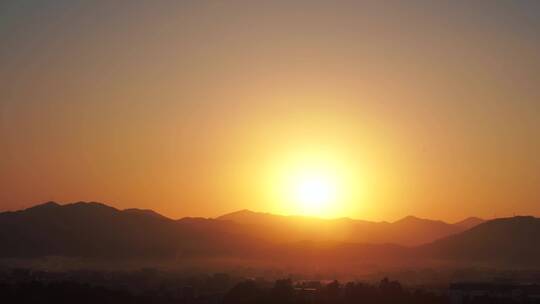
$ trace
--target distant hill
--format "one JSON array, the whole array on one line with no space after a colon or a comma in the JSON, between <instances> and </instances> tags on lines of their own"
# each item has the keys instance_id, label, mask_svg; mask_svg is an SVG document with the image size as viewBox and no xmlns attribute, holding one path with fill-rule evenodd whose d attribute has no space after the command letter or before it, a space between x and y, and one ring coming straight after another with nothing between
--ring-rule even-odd
<instances>
[{"instance_id":1,"label":"distant hill","mask_svg":"<svg viewBox=\"0 0 540 304\"><path fill-rule=\"evenodd\" d=\"M416 248L422 255L447 260L498 263L503 263L507 265L524 265L528 266L533 265L540 266L540 219L529 216L519 216L510 218L501 218L488 221L459 234L450 236Z\"/></svg>"},{"instance_id":2,"label":"distant hill","mask_svg":"<svg viewBox=\"0 0 540 304\"><path fill-rule=\"evenodd\" d=\"M354 264L373 265L380 263L395 263L402 265L438 260L462 263L484 263L525 266L540 265L540 219L532 217L519 217L490 220L464 231L469 226L479 221L475 219L453 224L417 218L411 216L392 223L360 221L345 218L332 220L292 216L280 216L253 212L245 210L226 215L216 219L196 218L170 219L149 210L119 210L100 203L82 202L64 205L50 202L20 211L0 213L0 258L29 258L51 256L103 258L109 259L150 258L174 259L215 257L220 258L251 259L297 265L306 264L317 269L321 264L339 264L343 267L350 267ZM446 236L423 245L412 247L399 246L397 241L408 242L430 239L439 235Z\"/></svg>"},{"instance_id":3,"label":"distant hill","mask_svg":"<svg viewBox=\"0 0 540 304\"><path fill-rule=\"evenodd\" d=\"M275 240L300 241L304 240L325 241L331 240L336 241L360 243L391 243L410 246L418 245L430 242L440 238L464 231L475 225L475 221L467 219L457 224L450 224L440 221L425 219L409 216L392 223L355 220L347 218L335 219L324 219L296 216L282 216L265 213L259 213L246 210L241 210L217 218L217 219L230 221L247 226L246 230L266 239Z\"/></svg>"},{"instance_id":4,"label":"distant hill","mask_svg":"<svg viewBox=\"0 0 540 304\"><path fill-rule=\"evenodd\" d=\"M245 237L240 238L224 229L222 221L200 219L198 225L186 220L171 220L152 211L138 210L129 210L121 211L100 203L90 202L81 202L63 205L50 202L21 211L0 213L0 257L26 257L57 256L122 258L129 257L164 257L222 255L232 254L237 255L252 252L251 245ZM225 226L234 227L230 224Z\"/></svg>"},{"instance_id":5,"label":"distant hill","mask_svg":"<svg viewBox=\"0 0 540 304\"><path fill-rule=\"evenodd\" d=\"M357 259L381 260L388 259L406 249L396 245L357 244L334 241L307 240L303 241L292 241L287 238L271 240L265 238L262 232L254 233L247 226L223 219L187 218L172 220L149 210L130 209L122 211L100 203L90 202L81 202L64 205L50 202L20 211L0 213L0 258L30 258L50 256L103 258L107 259L148 258L161 258L165 259L218 257L257 259L266 261L309 262L318 263L322 260L339 263ZM311 218L297 218L310 224ZM315 224L320 220L314 218Z\"/></svg>"},{"instance_id":6,"label":"distant hill","mask_svg":"<svg viewBox=\"0 0 540 304\"><path fill-rule=\"evenodd\" d=\"M147 209L143 209L131 208L130 209L126 209L122 211L125 213L137 214L141 215L152 216L157 218L168 219L168 218L152 210Z\"/></svg>"},{"instance_id":7,"label":"distant hill","mask_svg":"<svg viewBox=\"0 0 540 304\"><path fill-rule=\"evenodd\" d=\"M486 221L482 219L477 217L470 217L460 221L453 224L456 226L458 226L464 229L465 230L467 230L476 226Z\"/></svg>"}]
</instances>

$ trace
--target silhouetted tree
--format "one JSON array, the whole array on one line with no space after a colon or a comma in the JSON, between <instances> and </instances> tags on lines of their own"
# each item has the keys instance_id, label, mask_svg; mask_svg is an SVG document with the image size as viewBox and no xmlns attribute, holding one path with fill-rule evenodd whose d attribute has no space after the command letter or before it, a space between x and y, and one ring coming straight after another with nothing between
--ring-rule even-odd
<instances>
[{"instance_id":1,"label":"silhouetted tree","mask_svg":"<svg viewBox=\"0 0 540 304\"><path fill-rule=\"evenodd\" d=\"M283 279L276 281L274 286L271 291L271 301L274 303L292 303L294 295L294 290L291 279Z\"/></svg>"},{"instance_id":2,"label":"silhouetted tree","mask_svg":"<svg viewBox=\"0 0 540 304\"><path fill-rule=\"evenodd\" d=\"M336 280L333 281L326 286L328 294L330 297L334 298L338 297L340 290L340 283Z\"/></svg>"},{"instance_id":3,"label":"silhouetted tree","mask_svg":"<svg viewBox=\"0 0 540 304\"><path fill-rule=\"evenodd\" d=\"M223 300L223 304L257 304L263 302L263 294L262 290L258 287L254 281L248 280L250 281L245 281L238 284L229 291L225 296Z\"/></svg>"},{"instance_id":4,"label":"silhouetted tree","mask_svg":"<svg viewBox=\"0 0 540 304\"><path fill-rule=\"evenodd\" d=\"M396 303L396 301L402 300L405 296L402 287L400 283L396 281L390 281L388 278L384 278L379 284L379 290L381 294L381 303Z\"/></svg>"},{"instance_id":5,"label":"silhouetted tree","mask_svg":"<svg viewBox=\"0 0 540 304\"><path fill-rule=\"evenodd\" d=\"M373 304L378 303L380 296L378 289L373 286L361 283L348 282L345 287L345 299L347 303L354 303Z\"/></svg>"}]
</instances>

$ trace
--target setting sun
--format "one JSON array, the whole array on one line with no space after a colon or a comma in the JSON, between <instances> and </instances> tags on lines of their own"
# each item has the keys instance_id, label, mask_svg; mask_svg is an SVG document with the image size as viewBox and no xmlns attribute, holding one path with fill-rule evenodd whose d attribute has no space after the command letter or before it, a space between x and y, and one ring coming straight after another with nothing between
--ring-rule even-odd
<instances>
[{"instance_id":1,"label":"setting sun","mask_svg":"<svg viewBox=\"0 0 540 304\"><path fill-rule=\"evenodd\" d=\"M268 191L268 204L273 207L274 212L282 214L311 216L327 218L332 218L345 216L354 210L358 210L361 189L363 189L364 179L359 178L359 169L341 150L332 150L306 145L307 146L278 156L271 164L267 185L262 186Z\"/></svg>"},{"instance_id":2,"label":"setting sun","mask_svg":"<svg viewBox=\"0 0 540 304\"><path fill-rule=\"evenodd\" d=\"M540 303L540 1L521 0L297 1L80 1L0 0L0 188L0 304L82 303L269 304L319 304L368 303L417 304Z\"/></svg>"},{"instance_id":3,"label":"setting sun","mask_svg":"<svg viewBox=\"0 0 540 304\"><path fill-rule=\"evenodd\" d=\"M310 214L321 215L330 209L332 204L336 202L338 191L338 186L335 179L320 172L312 172L298 177L292 187L294 199L299 205L299 207L304 214Z\"/></svg>"}]
</instances>

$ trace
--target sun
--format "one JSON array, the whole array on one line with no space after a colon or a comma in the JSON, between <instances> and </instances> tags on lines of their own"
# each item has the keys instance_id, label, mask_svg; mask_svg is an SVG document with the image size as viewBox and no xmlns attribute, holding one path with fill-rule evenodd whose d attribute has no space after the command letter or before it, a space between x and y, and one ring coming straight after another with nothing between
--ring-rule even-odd
<instances>
[{"instance_id":1,"label":"sun","mask_svg":"<svg viewBox=\"0 0 540 304\"><path fill-rule=\"evenodd\" d=\"M266 190L267 203L271 212L288 215L296 215L326 218L346 217L358 211L363 191L363 181L358 173L362 172L356 162L352 161L342 153L327 149L314 149L300 149L295 153L285 154L276 156L275 162L269 162L267 177L264 181L262 188Z\"/></svg>"},{"instance_id":2,"label":"sun","mask_svg":"<svg viewBox=\"0 0 540 304\"><path fill-rule=\"evenodd\" d=\"M334 217L344 213L344 208L346 195L348 191L343 173L335 164L326 162L306 162L289 167L285 174L283 187L285 188L283 199L287 202L290 212L295 214L320 217Z\"/></svg>"},{"instance_id":3,"label":"sun","mask_svg":"<svg viewBox=\"0 0 540 304\"><path fill-rule=\"evenodd\" d=\"M299 205L301 213L312 215L321 215L330 210L332 204L336 203L338 188L337 181L322 172L311 172L297 177L295 182L292 185L293 198Z\"/></svg>"}]
</instances>

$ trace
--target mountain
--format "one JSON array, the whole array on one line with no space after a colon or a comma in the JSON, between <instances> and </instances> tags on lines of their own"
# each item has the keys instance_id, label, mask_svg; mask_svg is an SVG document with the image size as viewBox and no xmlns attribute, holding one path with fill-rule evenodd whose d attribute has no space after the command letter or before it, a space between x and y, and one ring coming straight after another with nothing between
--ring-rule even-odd
<instances>
[{"instance_id":1,"label":"mountain","mask_svg":"<svg viewBox=\"0 0 540 304\"><path fill-rule=\"evenodd\" d=\"M126 252L132 252L143 256L155 252L162 252L169 249L165 243L160 243L151 237L152 234L162 234L164 238L169 238L171 227L167 221L145 215L126 213L100 203L87 203L81 202L63 206L50 202L24 210L23 211L0 213L0 239L4 245L0 249L0 256L29 257L51 255L74 256L122 256Z\"/></svg>"},{"instance_id":2,"label":"mountain","mask_svg":"<svg viewBox=\"0 0 540 304\"><path fill-rule=\"evenodd\" d=\"M125 213L128 213L144 215L155 217L157 218L168 219L168 218L152 210L147 209L143 209L131 208L130 209L126 209L122 211Z\"/></svg>"},{"instance_id":3,"label":"mountain","mask_svg":"<svg viewBox=\"0 0 540 304\"><path fill-rule=\"evenodd\" d=\"M472 216L453 224L456 226L462 227L465 230L467 230L479 225L486 221L482 219L477 217Z\"/></svg>"},{"instance_id":4,"label":"mountain","mask_svg":"<svg viewBox=\"0 0 540 304\"><path fill-rule=\"evenodd\" d=\"M172 220L149 211L133 210L122 211L100 203L90 202L81 202L63 205L50 202L20 211L0 213L0 257L29 257L54 256L123 258L130 257L167 257L241 254L252 252L250 240L233 234L232 223L224 225L222 221L201 218L197 226L188 220ZM224 226L231 227L230 232Z\"/></svg>"},{"instance_id":5,"label":"mountain","mask_svg":"<svg viewBox=\"0 0 540 304\"><path fill-rule=\"evenodd\" d=\"M453 224L456 226L462 227L465 230L467 230L476 226L486 221L482 219L477 217L470 217L460 221Z\"/></svg>"},{"instance_id":6,"label":"mountain","mask_svg":"<svg viewBox=\"0 0 540 304\"><path fill-rule=\"evenodd\" d=\"M272 240L300 241L304 240L325 241L329 240L356 243L392 243L401 245L412 246L428 243L437 239L464 231L475 224L470 220L463 224L450 224L440 221L425 219L409 216L392 223L355 220L347 218L335 219L324 219L296 216L283 216L264 213L259 213L247 210L242 210L217 217L218 220L231 221L245 226L246 230L257 236Z\"/></svg>"},{"instance_id":7,"label":"mountain","mask_svg":"<svg viewBox=\"0 0 540 304\"><path fill-rule=\"evenodd\" d=\"M417 245L433 241L439 238L454 234L464 230L460 227L440 221L418 218L413 216L409 216L390 224L381 230L379 238L389 238L388 242L410 245Z\"/></svg>"},{"instance_id":8,"label":"mountain","mask_svg":"<svg viewBox=\"0 0 540 304\"><path fill-rule=\"evenodd\" d=\"M245 225L224 219L186 218L175 220L170 219L148 210L129 209L122 211L104 204L93 202L84 202L62 205L50 202L20 211L0 213L0 258L31 258L51 256L95 258L110 260L123 259L158 259L179 261L185 258L230 258L235 259L300 264L311 263L318 266L323 261L328 265L335 263L339 264L374 261L391 260L408 249L395 245L383 244L367 244L314 240L296 241L286 237L273 239L266 238L262 229L252 231ZM318 224L321 220L297 217L300 226ZM259 215L268 218L269 224L279 219L289 222L295 218L266 215ZM343 219L338 223L351 221ZM310 233L307 237L314 236Z\"/></svg>"},{"instance_id":9,"label":"mountain","mask_svg":"<svg viewBox=\"0 0 540 304\"><path fill-rule=\"evenodd\" d=\"M540 262L538 258L540 255L540 219L530 216L515 216L517 217L495 219L485 222L462 233L450 236L419 247L416 250L424 256L446 260L467 261L501 264L517 266L524 265L528 267L532 265L540 266Z\"/></svg>"},{"instance_id":10,"label":"mountain","mask_svg":"<svg viewBox=\"0 0 540 304\"><path fill-rule=\"evenodd\" d=\"M81 202L65 205L50 202L23 210L0 213L0 258L29 258L50 256L81 257L113 259L171 259L176 261L189 258L232 258L240 261L253 260L291 265L306 265L311 269L318 269L324 265L338 265L344 269L365 269L366 265L388 264L399 265L411 265L436 260L463 263L489 263L493 265L525 266L540 265L537 258L540 254L540 219L532 217L515 217L490 220L464 231L459 225L417 218L410 216L392 223L360 221L346 218L330 220L296 216L282 216L253 212L245 210L229 214L216 219L196 218L170 219L149 210L121 210L96 202ZM396 241L407 241L432 238L443 234L447 235L423 245L411 247L400 246Z\"/></svg>"}]
</instances>

